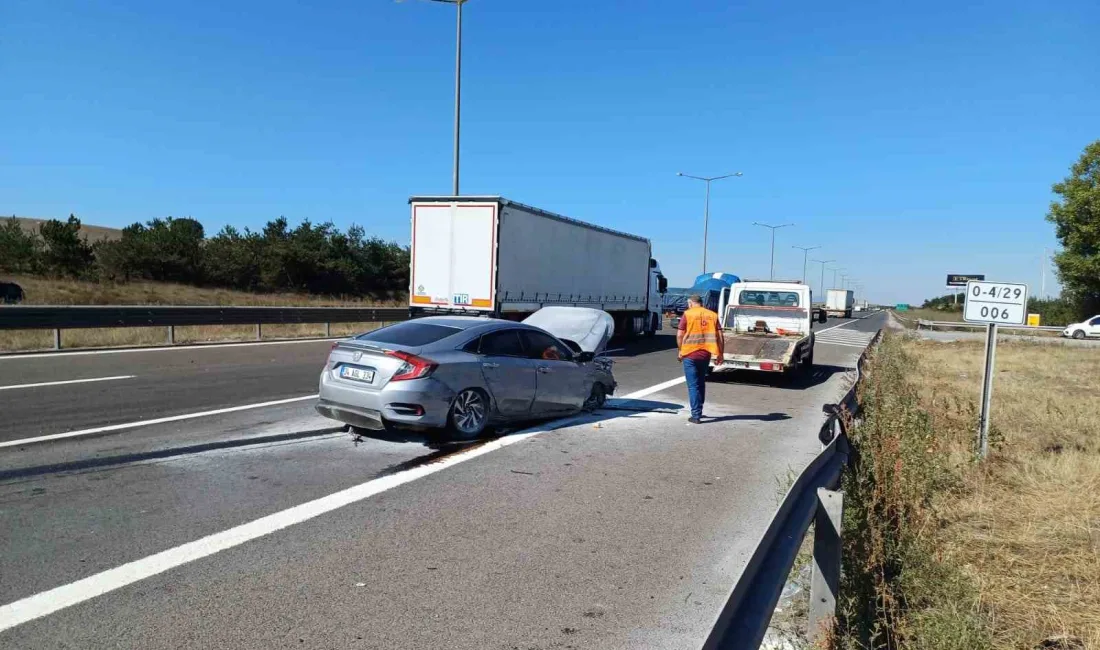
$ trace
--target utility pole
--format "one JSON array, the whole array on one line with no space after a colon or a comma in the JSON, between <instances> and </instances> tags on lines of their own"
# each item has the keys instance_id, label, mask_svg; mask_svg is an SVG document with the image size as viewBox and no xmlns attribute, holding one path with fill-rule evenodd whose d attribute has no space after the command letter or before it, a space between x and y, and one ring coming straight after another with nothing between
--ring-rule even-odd
<instances>
[{"instance_id":1,"label":"utility pole","mask_svg":"<svg viewBox=\"0 0 1100 650\"><path fill-rule=\"evenodd\" d=\"M770 280L774 280L774 260L775 234L776 230L786 227L794 226L795 224L791 223L779 225L771 225L758 222L754 222L753 225L768 228L771 230L771 253L770 276Z\"/></svg>"},{"instance_id":2,"label":"utility pole","mask_svg":"<svg viewBox=\"0 0 1100 650\"><path fill-rule=\"evenodd\" d=\"M712 177L703 177L677 172L678 176L704 181L706 186L705 195L704 226L703 246L702 269L702 273L707 273L708 234L709 226L709 205L710 183L714 181L732 177L740 177L744 174L739 171L729 174Z\"/></svg>"},{"instance_id":3,"label":"utility pole","mask_svg":"<svg viewBox=\"0 0 1100 650\"><path fill-rule=\"evenodd\" d=\"M1049 257L1048 248L1043 248L1043 256L1041 266L1041 285L1040 298L1046 300L1046 295L1045 284L1046 268Z\"/></svg>"},{"instance_id":4,"label":"utility pole","mask_svg":"<svg viewBox=\"0 0 1100 650\"><path fill-rule=\"evenodd\" d=\"M804 251L804 265L802 281L804 285L807 281L807 275L808 253L809 251L821 248L821 246L806 247L798 246L794 246L791 248L799 249Z\"/></svg>"}]
</instances>

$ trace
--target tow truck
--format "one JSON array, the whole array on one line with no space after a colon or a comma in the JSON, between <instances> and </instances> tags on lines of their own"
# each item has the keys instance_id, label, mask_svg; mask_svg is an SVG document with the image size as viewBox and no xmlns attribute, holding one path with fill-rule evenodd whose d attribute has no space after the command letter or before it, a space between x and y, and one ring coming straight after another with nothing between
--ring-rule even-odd
<instances>
[{"instance_id":1,"label":"tow truck","mask_svg":"<svg viewBox=\"0 0 1100 650\"><path fill-rule=\"evenodd\" d=\"M780 373L802 372L808 374L812 371L814 355L814 342L813 321L825 322L825 312L812 306L812 290L801 282L746 281L733 284L729 289L722 292L719 305L719 320L724 343L723 363L711 362L711 371L746 370Z\"/></svg>"}]
</instances>

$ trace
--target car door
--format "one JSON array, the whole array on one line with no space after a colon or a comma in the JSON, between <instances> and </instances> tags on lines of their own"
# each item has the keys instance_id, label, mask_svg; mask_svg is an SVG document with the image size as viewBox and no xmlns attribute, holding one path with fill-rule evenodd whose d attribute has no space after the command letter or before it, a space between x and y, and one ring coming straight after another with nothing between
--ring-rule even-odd
<instances>
[{"instance_id":1,"label":"car door","mask_svg":"<svg viewBox=\"0 0 1100 650\"><path fill-rule=\"evenodd\" d=\"M487 333L481 337L478 348L483 377L501 415L512 418L524 417L531 413L536 391L536 365L527 355L517 329L511 328Z\"/></svg>"},{"instance_id":2,"label":"car door","mask_svg":"<svg viewBox=\"0 0 1100 650\"><path fill-rule=\"evenodd\" d=\"M1092 318L1089 322L1090 326L1088 332L1087 332L1089 336L1100 337L1100 316Z\"/></svg>"},{"instance_id":3,"label":"car door","mask_svg":"<svg viewBox=\"0 0 1100 650\"><path fill-rule=\"evenodd\" d=\"M573 354L566 346L547 334L536 330L523 330L521 334L530 360L536 365L536 387L533 413L540 415L550 415L573 412L582 408L587 395L585 380L588 370L573 360Z\"/></svg>"}]
</instances>

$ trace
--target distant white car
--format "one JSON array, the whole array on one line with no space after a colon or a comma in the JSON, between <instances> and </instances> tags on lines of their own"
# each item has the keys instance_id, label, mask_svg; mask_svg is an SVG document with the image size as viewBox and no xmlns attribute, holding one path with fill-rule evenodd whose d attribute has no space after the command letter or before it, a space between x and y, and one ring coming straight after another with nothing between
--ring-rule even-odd
<instances>
[{"instance_id":1,"label":"distant white car","mask_svg":"<svg viewBox=\"0 0 1100 650\"><path fill-rule=\"evenodd\" d=\"M1062 333L1064 337L1071 337L1079 340L1088 337L1100 337L1100 315L1082 322L1068 325Z\"/></svg>"}]
</instances>

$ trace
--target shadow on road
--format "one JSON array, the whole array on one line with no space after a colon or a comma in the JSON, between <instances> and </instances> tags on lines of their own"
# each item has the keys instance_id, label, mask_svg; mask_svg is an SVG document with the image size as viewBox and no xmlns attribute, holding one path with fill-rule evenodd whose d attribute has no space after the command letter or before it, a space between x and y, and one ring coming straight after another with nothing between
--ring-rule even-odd
<instances>
[{"instance_id":1,"label":"shadow on road","mask_svg":"<svg viewBox=\"0 0 1100 650\"><path fill-rule=\"evenodd\" d=\"M773 412L768 414L743 414L712 417L704 416L701 424L704 425L732 421L760 421L767 422L787 420L792 419L792 416L786 413Z\"/></svg>"},{"instance_id":2,"label":"shadow on road","mask_svg":"<svg viewBox=\"0 0 1100 650\"><path fill-rule=\"evenodd\" d=\"M811 374L799 374L773 373L737 370L714 373L708 376L707 382L713 384L739 384L771 387L783 390L805 390L827 382L834 374L848 372L850 368L831 365L815 365Z\"/></svg>"}]
</instances>

